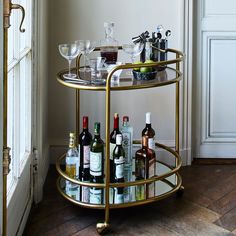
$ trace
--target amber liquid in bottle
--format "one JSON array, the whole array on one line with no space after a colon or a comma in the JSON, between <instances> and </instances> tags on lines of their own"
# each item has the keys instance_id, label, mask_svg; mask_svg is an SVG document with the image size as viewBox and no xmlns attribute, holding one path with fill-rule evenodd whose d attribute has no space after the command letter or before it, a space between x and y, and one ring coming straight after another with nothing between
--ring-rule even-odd
<instances>
[{"instance_id":1,"label":"amber liquid in bottle","mask_svg":"<svg viewBox=\"0 0 236 236\"><path fill-rule=\"evenodd\" d=\"M142 138L142 148L137 151L135 157L135 174L136 180L142 180L150 178L154 176L155 176L156 168L156 157L155 152L151 149L148 148L148 139L145 135ZM152 183L144 185L137 185L136 188L135 196L137 201L147 199L155 196L155 182Z\"/></svg>"},{"instance_id":2,"label":"amber liquid in bottle","mask_svg":"<svg viewBox=\"0 0 236 236\"><path fill-rule=\"evenodd\" d=\"M148 112L146 114L146 125L142 132L142 137L145 136L148 138L148 148L154 150L155 148L155 141L154 143L155 136L155 132L153 128L152 129L151 120L151 114L152 113Z\"/></svg>"}]
</instances>

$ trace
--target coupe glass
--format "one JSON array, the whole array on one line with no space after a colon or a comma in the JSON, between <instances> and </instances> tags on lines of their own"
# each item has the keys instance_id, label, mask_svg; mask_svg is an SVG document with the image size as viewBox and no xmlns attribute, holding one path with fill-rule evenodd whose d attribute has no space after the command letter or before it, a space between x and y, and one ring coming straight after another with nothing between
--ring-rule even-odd
<instances>
[{"instance_id":1,"label":"coupe glass","mask_svg":"<svg viewBox=\"0 0 236 236\"><path fill-rule=\"evenodd\" d=\"M135 59L135 57L139 55L142 51L144 47L144 44L142 43L138 43L134 44L124 44L122 47L124 52L130 55L132 63L134 63Z\"/></svg>"},{"instance_id":2,"label":"coupe glass","mask_svg":"<svg viewBox=\"0 0 236 236\"><path fill-rule=\"evenodd\" d=\"M80 51L84 56L84 67L79 69L80 72L89 72L90 70L90 69L86 67L86 65L87 55L89 54L95 49L96 45L96 41L86 40L80 40L76 41L76 42Z\"/></svg>"},{"instance_id":3,"label":"coupe glass","mask_svg":"<svg viewBox=\"0 0 236 236\"><path fill-rule=\"evenodd\" d=\"M67 74L62 75L66 78L74 78L78 75L71 73L71 64L72 60L76 58L80 52L78 47L76 43L70 43L72 44L67 43L69 44L61 44L58 46L59 50L59 51L62 56L63 57L68 60L69 68L68 74Z\"/></svg>"}]
</instances>

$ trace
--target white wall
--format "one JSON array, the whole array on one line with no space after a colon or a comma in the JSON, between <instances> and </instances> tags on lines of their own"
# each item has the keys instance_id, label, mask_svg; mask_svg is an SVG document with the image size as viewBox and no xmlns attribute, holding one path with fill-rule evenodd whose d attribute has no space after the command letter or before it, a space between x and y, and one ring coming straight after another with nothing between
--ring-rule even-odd
<instances>
[{"instance_id":1,"label":"white wall","mask_svg":"<svg viewBox=\"0 0 236 236\"><path fill-rule=\"evenodd\" d=\"M59 43L68 42L80 39L102 39L104 36L103 21L115 21L115 37L121 44L125 42L130 42L132 37L146 30L153 32L158 24L162 24L167 29L172 29L172 35L169 41L169 47L176 48L183 51L183 43L184 39L183 24L184 7L183 0L168 0L164 1L158 0L121 0L117 1L105 0L96 1L90 0L56 0L50 2L50 18L49 41L49 62L50 66L49 77L49 140L50 145L62 145L67 144L69 130L75 130L75 114L74 110L75 106L74 90L64 87L56 81L56 73L62 69L67 67L67 62L59 54L57 46ZM112 97L112 113L119 112L121 117L126 114L130 116L131 123L134 127L134 138L139 139L141 131L145 124L145 111L152 111L152 120L153 126L156 131L156 138L164 142L171 143L174 139L174 86L155 89L118 92ZM90 119L90 129L92 129L94 121L98 121L102 122L102 130L104 138L105 111L104 104L105 95L101 92L83 92L81 94L81 115L89 115ZM120 58L129 60L124 54L120 54Z\"/></svg>"},{"instance_id":2,"label":"white wall","mask_svg":"<svg viewBox=\"0 0 236 236\"><path fill-rule=\"evenodd\" d=\"M36 98L36 114L35 121L36 125L35 140L35 146L38 151L39 164L38 171L38 175L35 179L34 185L36 186L34 195L35 202L41 201L42 195L42 190L44 181L46 177L49 164L48 151L49 146L48 141L48 77L49 79L48 72L49 65L48 54L48 20L49 22L48 13L48 0L42 0L40 1L36 1L37 6L36 33L35 37L36 39L35 43L36 51L36 60L38 63L35 68L36 72L37 82L35 94Z\"/></svg>"}]
</instances>

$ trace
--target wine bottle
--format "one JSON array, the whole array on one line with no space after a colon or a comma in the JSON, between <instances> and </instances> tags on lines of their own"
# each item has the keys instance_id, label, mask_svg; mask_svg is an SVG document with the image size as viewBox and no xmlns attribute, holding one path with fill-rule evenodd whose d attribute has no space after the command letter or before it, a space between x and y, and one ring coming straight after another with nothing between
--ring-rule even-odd
<instances>
[{"instance_id":1,"label":"wine bottle","mask_svg":"<svg viewBox=\"0 0 236 236\"><path fill-rule=\"evenodd\" d=\"M116 145L116 135L121 133L119 129L119 117L118 113L115 113L114 116L114 120L113 129L110 135L110 173L114 173L114 167L113 152ZM110 188L110 192L109 196L110 200L109 200L111 204L114 203L114 189L112 188ZM110 182L114 183L114 175L111 174L110 177Z\"/></svg>"},{"instance_id":2,"label":"wine bottle","mask_svg":"<svg viewBox=\"0 0 236 236\"><path fill-rule=\"evenodd\" d=\"M93 183L103 183L104 173L104 143L100 137L100 123L96 122L94 125L94 137L91 144L90 157L90 182ZM103 200L103 189L94 187L90 187L90 203L93 204L102 204Z\"/></svg>"},{"instance_id":3,"label":"wine bottle","mask_svg":"<svg viewBox=\"0 0 236 236\"><path fill-rule=\"evenodd\" d=\"M92 135L89 133L88 128L88 118L89 117L85 116L83 118L83 130L79 136L79 140L80 160L80 169L79 174L80 176L80 180L84 182L89 182L90 180L90 148L92 139ZM85 186L81 186L81 189L80 194L81 194L80 198L82 202L84 202L88 203L89 201L89 187Z\"/></svg>"},{"instance_id":4,"label":"wine bottle","mask_svg":"<svg viewBox=\"0 0 236 236\"><path fill-rule=\"evenodd\" d=\"M117 134L116 137L116 146L113 152L114 166L114 174L113 172L114 178L114 182L116 183L120 183L124 182L124 172L125 156L125 152L122 146L122 136L121 134ZM115 204L119 204L124 203L124 188L122 187L118 187L120 188L115 188L114 201Z\"/></svg>"},{"instance_id":5,"label":"wine bottle","mask_svg":"<svg viewBox=\"0 0 236 236\"><path fill-rule=\"evenodd\" d=\"M78 151L76 147L76 138L75 133L70 133L69 136L69 146L68 150L66 154L66 160L65 158L66 164L66 174L70 177L76 179L80 178L79 177L79 155ZM66 183L65 190L66 194L73 198L77 200L80 200L80 189L78 185L66 180L65 185Z\"/></svg>"},{"instance_id":6,"label":"wine bottle","mask_svg":"<svg viewBox=\"0 0 236 236\"><path fill-rule=\"evenodd\" d=\"M154 176L156 171L156 157L155 152L151 149L148 148L148 140L147 136L143 136L142 139L142 148L137 151L135 157L135 174L136 180L141 180L150 178ZM137 185L136 187L136 191L135 196L136 194L136 200L142 200L156 196L155 195L155 182L145 185Z\"/></svg>"},{"instance_id":7,"label":"wine bottle","mask_svg":"<svg viewBox=\"0 0 236 236\"><path fill-rule=\"evenodd\" d=\"M127 116L123 116L123 123L121 128L122 138L123 138L122 145L124 149L125 153L125 159L124 172L124 176L125 182L130 182L131 180L132 169L132 165L133 157L132 159L133 145L133 128L129 123L129 117ZM131 200L131 188L133 187L125 187L124 190L124 202L130 202Z\"/></svg>"},{"instance_id":8,"label":"wine bottle","mask_svg":"<svg viewBox=\"0 0 236 236\"><path fill-rule=\"evenodd\" d=\"M148 140L148 148L154 150L155 148L155 144L154 140L155 136L155 132L151 125L151 114L152 113L148 112L146 114L146 125L142 132L142 136L147 136Z\"/></svg>"}]
</instances>

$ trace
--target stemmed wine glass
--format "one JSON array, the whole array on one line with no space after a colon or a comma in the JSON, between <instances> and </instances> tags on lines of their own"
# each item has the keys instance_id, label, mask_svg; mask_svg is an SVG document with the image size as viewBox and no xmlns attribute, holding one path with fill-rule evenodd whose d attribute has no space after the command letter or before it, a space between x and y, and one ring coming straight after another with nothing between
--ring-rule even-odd
<instances>
[{"instance_id":1,"label":"stemmed wine glass","mask_svg":"<svg viewBox=\"0 0 236 236\"><path fill-rule=\"evenodd\" d=\"M137 43L135 44L123 44L123 46L122 47L124 52L130 55L132 63L134 63L135 59L135 57L139 55L142 51L144 47L144 44L142 43Z\"/></svg>"},{"instance_id":2,"label":"stemmed wine glass","mask_svg":"<svg viewBox=\"0 0 236 236\"><path fill-rule=\"evenodd\" d=\"M79 69L80 72L88 72L91 70L88 68L86 68L86 65L87 55L93 51L95 49L96 45L96 41L86 40L80 40L76 41L76 42L80 51L84 56L84 67Z\"/></svg>"},{"instance_id":3,"label":"stemmed wine glass","mask_svg":"<svg viewBox=\"0 0 236 236\"><path fill-rule=\"evenodd\" d=\"M72 60L76 58L80 52L78 47L76 43L67 43L65 44L61 44L58 46L61 56L68 60L69 68L68 74L63 74L64 78L70 78L68 79L74 78L78 75L71 73L71 64Z\"/></svg>"}]
</instances>

